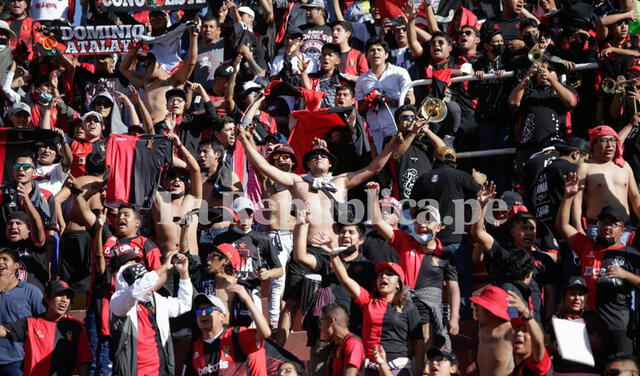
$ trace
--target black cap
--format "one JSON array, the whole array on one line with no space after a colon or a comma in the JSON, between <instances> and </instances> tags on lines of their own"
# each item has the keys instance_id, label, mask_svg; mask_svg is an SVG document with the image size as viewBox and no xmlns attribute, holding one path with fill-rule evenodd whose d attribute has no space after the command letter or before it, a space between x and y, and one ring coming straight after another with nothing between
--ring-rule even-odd
<instances>
[{"instance_id":1,"label":"black cap","mask_svg":"<svg viewBox=\"0 0 640 376\"><path fill-rule=\"evenodd\" d=\"M589 290L585 280L582 277L578 276L574 276L569 278L564 286L565 291L571 288L578 287L580 287L582 291L582 294L586 294Z\"/></svg>"},{"instance_id":2,"label":"black cap","mask_svg":"<svg viewBox=\"0 0 640 376\"><path fill-rule=\"evenodd\" d=\"M570 153L574 151L579 151L585 154L590 154L589 143L588 141L582 138L578 137L570 137L564 142L560 142L554 146L561 154Z\"/></svg>"},{"instance_id":3,"label":"black cap","mask_svg":"<svg viewBox=\"0 0 640 376\"><path fill-rule=\"evenodd\" d=\"M295 26L289 26L288 28L287 26L286 34L295 38L301 38L303 37L303 33L299 27Z\"/></svg>"},{"instance_id":4,"label":"black cap","mask_svg":"<svg viewBox=\"0 0 640 376\"><path fill-rule=\"evenodd\" d=\"M15 211L10 214L8 221L16 219L21 221L30 228L30 222L29 217L25 212L21 211Z\"/></svg>"},{"instance_id":5,"label":"black cap","mask_svg":"<svg viewBox=\"0 0 640 376\"><path fill-rule=\"evenodd\" d=\"M69 286L67 282L57 279L58 280L53 280L46 286L45 291L46 294L51 297L57 296L65 294L69 294L71 297L75 297L75 291Z\"/></svg>"},{"instance_id":6,"label":"black cap","mask_svg":"<svg viewBox=\"0 0 640 376\"><path fill-rule=\"evenodd\" d=\"M167 15L167 14L164 10L158 9L154 9L149 12L149 17L160 16L166 17Z\"/></svg>"},{"instance_id":7,"label":"black cap","mask_svg":"<svg viewBox=\"0 0 640 376\"><path fill-rule=\"evenodd\" d=\"M322 46L322 51L328 50L331 51L340 57L341 51L340 47L336 44L332 43L327 43Z\"/></svg>"},{"instance_id":8,"label":"black cap","mask_svg":"<svg viewBox=\"0 0 640 376\"><path fill-rule=\"evenodd\" d=\"M626 212L625 208L620 205L614 205L607 205L602 208L597 218L599 220L606 216L610 216L619 221L626 223L628 222L628 216Z\"/></svg>"},{"instance_id":9,"label":"black cap","mask_svg":"<svg viewBox=\"0 0 640 376\"><path fill-rule=\"evenodd\" d=\"M445 349L441 349L433 347L427 351L427 357L430 359L437 356L442 356L450 361L452 365L457 365L458 361L456 355L452 352Z\"/></svg>"},{"instance_id":10,"label":"black cap","mask_svg":"<svg viewBox=\"0 0 640 376\"><path fill-rule=\"evenodd\" d=\"M165 97L167 101L172 97L178 96L179 97L186 101L186 93L183 89L179 88L174 88L165 92Z\"/></svg>"},{"instance_id":11,"label":"black cap","mask_svg":"<svg viewBox=\"0 0 640 376\"><path fill-rule=\"evenodd\" d=\"M214 78L228 78L233 74L234 70L233 66L226 64L222 64L224 65L220 65L215 71L214 74Z\"/></svg>"},{"instance_id":12,"label":"black cap","mask_svg":"<svg viewBox=\"0 0 640 376\"><path fill-rule=\"evenodd\" d=\"M114 271L118 271L121 267L131 260L141 261L141 256L133 251L125 252L114 256L110 260L110 265Z\"/></svg>"},{"instance_id":13,"label":"black cap","mask_svg":"<svg viewBox=\"0 0 640 376\"><path fill-rule=\"evenodd\" d=\"M502 194L501 198L507 205L509 209L513 208L515 206L519 206L524 205L524 201L522 197L519 193L512 191L506 191Z\"/></svg>"},{"instance_id":14,"label":"black cap","mask_svg":"<svg viewBox=\"0 0 640 376\"><path fill-rule=\"evenodd\" d=\"M127 282L128 285L132 285L136 280L143 277L147 273L147 269L141 264L130 264L123 270L122 275L123 279Z\"/></svg>"}]
</instances>

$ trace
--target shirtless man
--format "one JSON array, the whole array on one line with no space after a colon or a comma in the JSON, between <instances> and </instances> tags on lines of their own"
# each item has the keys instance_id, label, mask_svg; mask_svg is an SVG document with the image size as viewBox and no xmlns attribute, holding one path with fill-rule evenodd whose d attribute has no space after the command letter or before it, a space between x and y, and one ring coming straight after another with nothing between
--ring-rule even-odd
<instances>
[{"instance_id":1,"label":"shirtless man","mask_svg":"<svg viewBox=\"0 0 640 376\"><path fill-rule=\"evenodd\" d=\"M490 285L483 290L480 296L476 296L469 298L473 303L474 310L473 314L475 320L479 321L479 341L477 355L477 363L480 376L504 376L510 374L514 366L513 361L511 338L513 334L509 316L507 311L509 304L507 299L508 295L506 291L498 287Z\"/></svg>"},{"instance_id":2,"label":"shirtless man","mask_svg":"<svg viewBox=\"0 0 640 376\"><path fill-rule=\"evenodd\" d=\"M203 186L202 197L207 203L209 209L223 205L223 195L227 192L237 192L242 190L242 186L237 175L228 164L222 160L225 148L217 139L201 141L198 147L198 161L202 175ZM229 221L221 221L212 224L210 231L202 231L200 242L211 242L216 235L227 230L230 223Z\"/></svg>"},{"instance_id":3,"label":"shirtless man","mask_svg":"<svg viewBox=\"0 0 640 376\"><path fill-rule=\"evenodd\" d=\"M585 233L593 239L597 237L597 217L604 206L618 203L624 207L629 216L631 208L640 217L640 196L631 167L623 160L621 142L619 136L613 129L607 126L602 125L589 129L589 140L593 157L579 166L578 173L580 179L585 188L575 196L573 207L573 222L579 231ZM582 227L581 220L582 216L586 217L588 226L586 233ZM625 236L623 243L627 240Z\"/></svg>"},{"instance_id":4,"label":"shirtless man","mask_svg":"<svg viewBox=\"0 0 640 376\"><path fill-rule=\"evenodd\" d=\"M164 197L157 192L152 210L156 233L156 242L163 254L178 249L180 238L180 227L178 223L171 221L175 217L182 218L192 210L200 208L203 188L200 168L196 160L182 143L177 135L173 134L168 136L186 163L186 168L175 167L167 171L161 185L170 196L170 201L165 201ZM189 240L189 244L197 244L197 223L191 223L187 228ZM197 255L197 249L190 249L190 252ZM168 219L163 221L163 215Z\"/></svg>"},{"instance_id":5,"label":"shirtless man","mask_svg":"<svg viewBox=\"0 0 640 376\"><path fill-rule=\"evenodd\" d=\"M143 63L144 69L144 74L136 72L133 62L139 52L138 51L142 45L139 40L134 41L134 44L122 61L119 70L124 77L135 85L145 90L144 102L151 115L154 124L164 119L167 111L165 93L170 88L182 86L187 80L191 74L196 64L198 54L197 41L199 33L199 26L189 29L189 47L186 58L183 62L183 65L173 74L166 72L157 61L153 53L149 53Z\"/></svg>"},{"instance_id":6,"label":"shirtless man","mask_svg":"<svg viewBox=\"0 0 640 376\"><path fill-rule=\"evenodd\" d=\"M291 193L293 198L302 202L308 201L312 217L308 235L309 242L316 234L325 233L330 234L333 242L333 246L337 246L337 235L333 227L334 222L331 207L332 202L327 195L319 189L323 187L330 191L337 202L345 202L348 189L358 186L380 172L390 158L392 152L403 140L401 134L396 134L390 141L381 153L366 167L360 170L341 174L335 177L330 174L335 162L335 157L329 153L327 149L320 146L316 146L304 155L303 162L309 174L303 176L290 172L284 172L269 163L258 151L250 140L252 136L244 127L237 127L238 137L245 149L247 155L256 170L276 183L288 189Z\"/></svg>"},{"instance_id":7,"label":"shirtless man","mask_svg":"<svg viewBox=\"0 0 640 376\"><path fill-rule=\"evenodd\" d=\"M60 247L61 251L59 268L62 278L73 286L77 293L74 302L74 307L86 307L86 294L88 290L91 276L91 237L80 209L73 202L65 223L63 215L62 204L74 195L81 194L88 203L92 211L99 212L104 208L102 204L105 194L103 176L105 170L104 159L100 154L94 153L87 156L86 167L87 175L76 178L69 176L65 185L55 197L55 210L61 230Z\"/></svg>"}]
</instances>

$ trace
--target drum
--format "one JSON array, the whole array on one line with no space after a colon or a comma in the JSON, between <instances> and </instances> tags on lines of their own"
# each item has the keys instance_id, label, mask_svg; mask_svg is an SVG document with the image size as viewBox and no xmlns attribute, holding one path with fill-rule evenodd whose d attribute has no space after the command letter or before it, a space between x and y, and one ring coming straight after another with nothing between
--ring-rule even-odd
<instances>
[{"instance_id":1,"label":"drum","mask_svg":"<svg viewBox=\"0 0 640 376\"><path fill-rule=\"evenodd\" d=\"M320 274L308 274L304 276L302 287L301 302L301 312L305 313L309 307L312 303L315 296L322 282L322 278Z\"/></svg>"}]
</instances>

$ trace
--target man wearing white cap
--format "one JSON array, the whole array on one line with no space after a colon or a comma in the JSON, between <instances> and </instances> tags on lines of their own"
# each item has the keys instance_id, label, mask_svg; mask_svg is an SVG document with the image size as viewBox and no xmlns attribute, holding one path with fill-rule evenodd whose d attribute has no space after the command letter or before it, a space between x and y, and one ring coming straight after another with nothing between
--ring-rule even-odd
<instances>
[{"instance_id":1,"label":"man wearing white cap","mask_svg":"<svg viewBox=\"0 0 640 376\"><path fill-rule=\"evenodd\" d=\"M77 139L71 143L71 148L73 156L71 175L77 177L85 175L85 168L87 157L93 153L97 153L104 154L106 150L105 147L105 142L103 138L104 124L104 120L101 114L91 110L82 116L82 129L85 135L83 139Z\"/></svg>"},{"instance_id":2,"label":"man wearing white cap","mask_svg":"<svg viewBox=\"0 0 640 376\"><path fill-rule=\"evenodd\" d=\"M242 6L237 9L237 10L239 14L239 20L242 24L246 26L248 30L253 31L253 25L255 18L255 13L250 7L246 6Z\"/></svg>"},{"instance_id":3,"label":"man wearing white cap","mask_svg":"<svg viewBox=\"0 0 640 376\"><path fill-rule=\"evenodd\" d=\"M283 275L283 268L279 260L277 251L266 234L252 230L255 210L252 201L245 197L238 197L233 202L232 209L236 216L235 224L227 231L217 236L214 240L215 245L226 243L232 244L240 254L241 264L236 273L239 283L245 286L250 291L256 305L261 309L260 299L261 295L261 281L278 278ZM246 323L243 318L237 317L235 323Z\"/></svg>"},{"instance_id":4,"label":"man wearing white cap","mask_svg":"<svg viewBox=\"0 0 640 376\"><path fill-rule=\"evenodd\" d=\"M236 295L247 307L254 320L256 329L245 327L231 327L224 329L229 314L225 305L218 297L212 295L198 294L194 301L194 310L197 324L202 334L201 338L194 342L183 374L189 376L218 375L235 374L235 370L251 368L250 375L267 376L266 363L263 347L264 339L271 335L268 323L262 314L252 301L244 286L238 284L234 284L227 287L227 291Z\"/></svg>"},{"instance_id":5,"label":"man wearing white cap","mask_svg":"<svg viewBox=\"0 0 640 376\"><path fill-rule=\"evenodd\" d=\"M299 27L303 33L303 39L301 49L302 52L313 61L314 66L318 66L323 45L327 43L332 43L333 39L331 27L326 24L327 13L324 0L311 0L300 6L306 10L307 19L307 23Z\"/></svg>"},{"instance_id":6,"label":"man wearing white cap","mask_svg":"<svg viewBox=\"0 0 640 376\"><path fill-rule=\"evenodd\" d=\"M14 128L29 128L33 127L31 116L31 109L29 105L23 102L18 102L12 106L9 112L9 117L10 125Z\"/></svg>"}]
</instances>

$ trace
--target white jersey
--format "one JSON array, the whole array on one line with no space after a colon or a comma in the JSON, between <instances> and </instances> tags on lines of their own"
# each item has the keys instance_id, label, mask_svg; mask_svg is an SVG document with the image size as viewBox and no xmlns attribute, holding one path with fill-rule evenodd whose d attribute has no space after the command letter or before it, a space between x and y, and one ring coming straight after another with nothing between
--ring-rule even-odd
<instances>
[{"instance_id":1,"label":"white jersey","mask_svg":"<svg viewBox=\"0 0 640 376\"><path fill-rule=\"evenodd\" d=\"M31 6L30 15L34 20L39 21L61 20L65 20L73 22L73 11L75 4L75 0L31 0Z\"/></svg>"}]
</instances>

